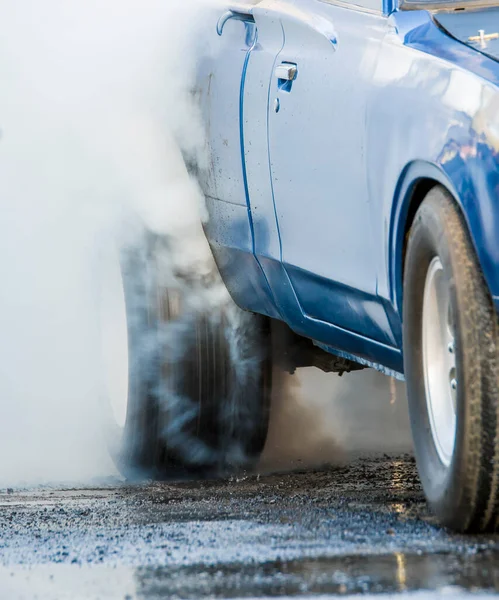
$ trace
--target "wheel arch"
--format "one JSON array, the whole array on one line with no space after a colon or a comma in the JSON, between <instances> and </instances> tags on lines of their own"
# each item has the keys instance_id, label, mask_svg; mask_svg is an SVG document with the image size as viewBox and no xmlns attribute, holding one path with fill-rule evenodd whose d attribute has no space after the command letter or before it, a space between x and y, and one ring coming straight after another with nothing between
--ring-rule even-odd
<instances>
[{"instance_id":1,"label":"wheel arch","mask_svg":"<svg viewBox=\"0 0 499 600\"><path fill-rule=\"evenodd\" d=\"M445 172L438 165L424 161L414 161L406 166L399 179L394 198L391 219L389 248L390 252L390 273L391 299L398 313L402 318L403 292L403 282L404 264L408 235L418 209L429 191L437 185L443 186L453 197L458 208L465 218L466 226L469 227L458 195L452 182Z\"/></svg>"}]
</instances>

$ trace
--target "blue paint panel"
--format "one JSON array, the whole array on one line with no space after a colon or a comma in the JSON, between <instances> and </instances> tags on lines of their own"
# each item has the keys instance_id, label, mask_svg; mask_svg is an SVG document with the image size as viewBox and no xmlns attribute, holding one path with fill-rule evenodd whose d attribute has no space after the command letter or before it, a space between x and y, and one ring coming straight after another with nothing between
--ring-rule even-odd
<instances>
[{"instance_id":1,"label":"blue paint panel","mask_svg":"<svg viewBox=\"0 0 499 600\"><path fill-rule=\"evenodd\" d=\"M382 7L383 5L383 14L386 15L390 15L397 7L397 0L383 0Z\"/></svg>"},{"instance_id":2,"label":"blue paint panel","mask_svg":"<svg viewBox=\"0 0 499 600\"><path fill-rule=\"evenodd\" d=\"M255 254L260 258L272 258L280 261L281 255L280 240L273 198L268 148L268 113L270 86L278 54L282 48L284 41L283 29L278 16L267 11L263 15L259 13L254 15L258 31L258 40L251 53L247 67L244 94L243 125L245 138L244 157L248 179L247 183L254 233Z\"/></svg>"},{"instance_id":3,"label":"blue paint panel","mask_svg":"<svg viewBox=\"0 0 499 600\"><path fill-rule=\"evenodd\" d=\"M199 75L197 83L201 93L201 104L209 146L209 164L201 176L201 185L206 195L228 202L247 206L243 167L241 157L240 116L240 93L244 70L249 51L255 41L256 29L252 24L231 20L225 24L223 36L219 38L214 25L212 35L218 47L218 52L213 55L207 54L199 66Z\"/></svg>"},{"instance_id":4,"label":"blue paint panel","mask_svg":"<svg viewBox=\"0 0 499 600\"><path fill-rule=\"evenodd\" d=\"M348 329L355 333L363 333L368 326L370 330L372 338L385 344L396 347L396 343L384 308L378 300L377 296L365 294L361 290L348 288L339 284L335 284L313 273L285 265L291 282L295 290L307 289L307 294L300 296L300 301L304 314L308 317L335 324L344 329Z\"/></svg>"},{"instance_id":5,"label":"blue paint panel","mask_svg":"<svg viewBox=\"0 0 499 600\"><path fill-rule=\"evenodd\" d=\"M371 221L371 211L366 172L365 133L365 117L369 93L372 86L371 76L387 27L387 18L327 3L316 3L311 0L296 0L293 10L280 15L286 42L277 57L277 63L297 63L298 75L290 92L284 91L275 76L271 78L269 114L269 150L274 199L282 250L282 259L304 314L384 343L395 343L385 311L377 296L377 277ZM275 100L280 100L280 110L277 114L272 107Z\"/></svg>"},{"instance_id":6,"label":"blue paint panel","mask_svg":"<svg viewBox=\"0 0 499 600\"><path fill-rule=\"evenodd\" d=\"M461 208L489 288L499 309L499 63L486 53L449 36L426 10L393 11L394 4L385 0L384 11L391 16L373 15L340 5L314 0L263 0L251 10L258 37L250 53L247 37L232 41L231 51L244 51L239 76L234 68L225 74L229 88L241 91L238 117L228 120L223 112L227 104L209 105L210 123L217 123L243 144L244 162L239 165L239 178L230 194L222 181L212 196L236 203L209 201L211 218L207 232L226 283L240 306L284 319L297 332L342 355L355 356L401 373L403 369L401 346L402 269L405 228L416 183L427 178L446 186ZM479 21L494 12L453 13L447 27L463 39ZM298 64L298 76L290 91L281 90L273 71L281 61ZM230 155L217 154L236 173L235 156L241 162L241 151L235 152L232 138ZM217 73L222 73L235 57L220 53ZM274 112L274 100L280 100L280 112ZM234 25L228 21L223 36ZM216 141L221 131L211 131Z\"/></svg>"},{"instance_id":7,"label":"blue paint panel","mask_svg":"<svg viewBox=\"0 0 499 600\"><path fill-rule=\"evenodd\" d=\"M463 213L488 284L493 295L499 295L498 194L498 162L499 135L494 124L499 110L499 63L446 35L425 11L397 12L390 18L391 30L385 39L373 80L376 87L370 102L367 122L368 136L368 151L373 158L369 169L370 192L378 207L373 214L373 225L384 234L376 246L378 257L378 293L391 307L391 313L400 319L402 300L402 267L405 223L415 183L427 177L445 186L454 196ZM401 342L400 334L395 337Z\"/></svg>"},{"instance_id":8,"label":"blue paint panel","mask_svg":"<svg viewBox=\"0 0 499 600\"><path fill-rule=\"evenodd\" d=\"M224 202L211 198L207 198L207 207L210 219L206 225L205 230L217 264L232 297L236 303L243 308L275 318L281 318L275 307L270 290L263 273L252 251L252 237L247 208Z\"/></svg>"},{"instance_id":9,"label":"blue paint panel","mask_svg":"<svg viewBox=\"0 0 499 600\"><path fill-rule=\"evenodd\" d=\"M197 86L200 97L209 148L210 161L207 169L202 170L199 176L201 187L206 196L209 220L205 227L205 231L221 274L234 301L243 308L275 318L280 318L264 274L255 256L251 215L248 209L248 195L243 155L244 139L242 121L245 75L250 52L256 41L256 28L251 22L225 18L212 32L213 54L208 53L198 66Z\"/></svg>"},{"instance_id":10,"label":"blue paint panel","mask_svg":"<svg viewBox=\"0 0 499 600\"><path fill-rule=\"evenodd\" d=\"M403 372L402 354L398 349L346 330L333 324L314 319L304 314L283 265L277 261L265 259L261 262L273 291L280 290L276 297L280 314L296 333L315 340L340 352L346 353L350 356L358 356L373 363L379 363L399 373Z\"/></svg>"}]
</instances>

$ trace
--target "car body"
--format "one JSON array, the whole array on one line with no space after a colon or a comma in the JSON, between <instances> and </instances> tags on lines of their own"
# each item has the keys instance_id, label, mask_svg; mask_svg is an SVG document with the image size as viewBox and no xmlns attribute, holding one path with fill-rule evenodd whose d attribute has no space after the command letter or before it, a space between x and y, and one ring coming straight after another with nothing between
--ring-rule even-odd
<instances>
[{"instance_id":1,"label":"car body","mask_svg":"<svg viewBox=\"0 0 499 600\"><path fill-rule=\"evenodd\" d=\"M485 35L499 33L499 8L469 1L436 3L384 0L266 0L232 5L213 26L216 52L200 62L198 79L210 150L210 168L201 179L210 217L205 229L219 268L232 297L241 308L284 321L296 333L312 340L319 348L403 379L404 373L402 334L403 270L406 238L416 211L429 190L438 183L448 190L459 206L496 308L499 300L499 39Z\"/></svg>"}]
</instances>

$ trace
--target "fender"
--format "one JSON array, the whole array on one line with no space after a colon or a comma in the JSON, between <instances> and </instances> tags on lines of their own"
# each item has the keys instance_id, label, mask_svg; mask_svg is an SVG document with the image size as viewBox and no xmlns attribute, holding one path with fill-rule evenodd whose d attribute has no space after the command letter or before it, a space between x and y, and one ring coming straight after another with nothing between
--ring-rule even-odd
<instances>
[{"instance_id":1,"label":"fender","mask_svg":"<svg viewBox=\"0 0 499 600\"><path fill-rule=\"evenodd\" d=\"M407 222L414 197L414 192L418 183L424 180L430 180L445 187L453 196L458 204L462 207L455 189L451 181L439 166L423 160L415 160L407 165L402 172L396 187L391 213L389 235L389 274L391 295L390 299L397 313L402 316L403 294L403 260L404 244Z\"/></svg>"},{"instance_id":2,"label":"fender","mask_svg":"<svg viewBox=\"0 0 499 600\"><path fill-rule=\"evenodd\" d=\"M488 170L483 168L483 164L496 165L497 157L495 150L482 141L477 144L456 146L451 150L447 147L442 150L440 164L416 160L405 166L396 188L391 218L389 244L389 275L391 287L391 300L397 313L402 316L404 242L409 216L413 214L413 202L419 203L422 199L414 195L415 187L424 180L434 182L443 186L453 197L461 212L491 294L499 309L499 242L496 237L499 223L499 178L493 174L495 169ZM471 149L471 156L467 156L467 152ZM481 168L475 163L482 162Z\"/></svg>"},{"instance_id":3,"label":"fender","mask_svg":"<svg viewBox=\"0 0 499 600\"><path fill-rule=\"evenodd\" d=\"M387 34L379 64L379 75L374 76L379 90L376 96L369 122L372 145L383 158L383 163L375 162L372 172L383 172L383 178L372 178L374 195L384 198L387 231L386 244L384 297L397 320L402 317L403 256L407 219L413 215L415 206L422 200L417 188L420 181L429 180L444 186L454 198L462 213L488 287L499 310L499 129L496 124L499 107L499 65L496 61L457 41L437 27L430 14L423 11L396 12L390 19L394 29ZM432 73L419 84L417 104L411 98L414 86L412 72ZM393 73L385 67L389 64L398 64ZM400 144L400 130L404 127L404 145ZM380 150L379 141L383 136L384 141ZM383 187L383 182L391 181L390 185Z\"/></svg>"}]
</instances>

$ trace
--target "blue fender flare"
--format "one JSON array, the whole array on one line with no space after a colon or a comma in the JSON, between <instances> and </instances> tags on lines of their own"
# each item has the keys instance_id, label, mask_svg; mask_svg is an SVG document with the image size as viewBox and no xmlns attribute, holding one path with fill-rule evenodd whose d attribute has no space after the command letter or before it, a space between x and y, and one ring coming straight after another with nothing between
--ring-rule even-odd
<instances>
[{"instance_id":1,"label":"blue fender flare","mask_svg":"<svg viewBox=\"0 0 499 600\"><path fill-rule=\"evenodd\" d=\"M397 185L392 208L389 233L389 276L391 295L390 299L397 313L402 317L403 295L403 268L405 235L407 230L407 222L412 204L414 200L414 191L417 185L423 180L432 181L445 187L453 197L467 220L462 204L452 181L441 167L433 163L418 160L412 162L405 167L400 177Z\"/></svg>"}]
</instances>

